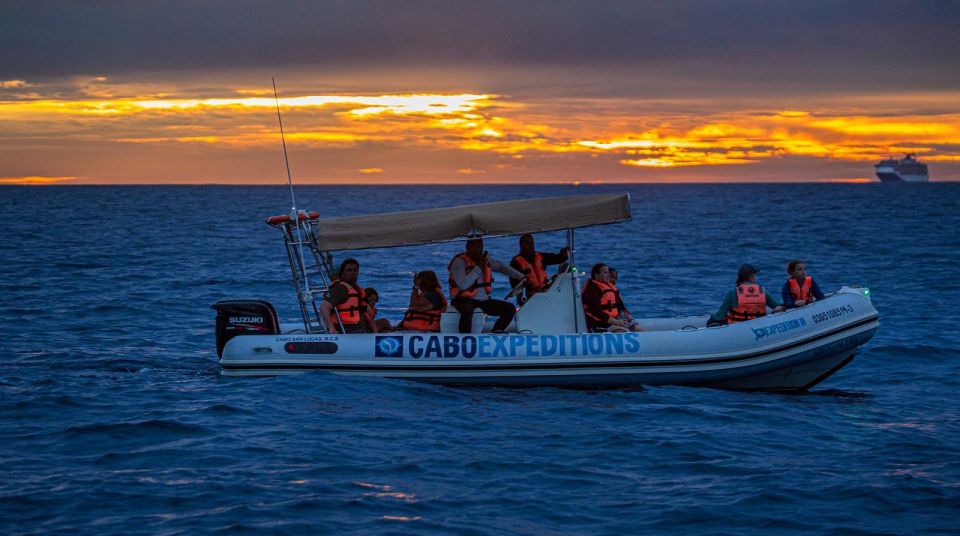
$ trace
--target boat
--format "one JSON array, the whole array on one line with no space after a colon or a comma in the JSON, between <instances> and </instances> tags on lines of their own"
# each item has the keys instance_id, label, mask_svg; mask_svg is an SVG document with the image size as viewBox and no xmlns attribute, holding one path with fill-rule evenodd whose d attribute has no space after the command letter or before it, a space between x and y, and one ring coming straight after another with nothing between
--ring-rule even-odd
<instances>
[{"instance_id":1,"label":"boat","mask_svg":"<svg viewBox=\"0 0 960 536\"><path fill-rule=\"evenodd\" d=\"M266 223L282 232L303 322L283 325L269 300L228 299L215 303L217 348L222 375L257 376L322 371L343 375L383 377L454 386L613 388L647 385L703 386L728 389L789 392L806 391L847 365L879 328L879 316L865 287L845 286L810 305L730 325L706 328L707 316L636 319L646 332L588 333L581 298L581 275L575 267L574 229L589 226L614 224L631 219L629 196L607 194L519 200L337 218L320 218L317 212L296 211L266 219ZM440 333L405 332L346 334L325 332L318 305L330 282L333 252L461 241L470 237L496 237L566 230L570 259L553 277L545 292L535 294L520 307L507 333L491 333L479 310L474 316L472 333L457 333L459 314L452 308L442 315Z\"/></svg>"},{"instance_id":2,"label":"boat","mask_svg":"<svg viewBox=\"0 0 960 536\"><path fill-rule=\"evenodd\" d=\"M884 160L875 165L876 173L881 182L928 182L929 180L927 165L918 161L913 153L906 153L902 159L896 159L892 158Z\"/></svg>"}]
</instances>

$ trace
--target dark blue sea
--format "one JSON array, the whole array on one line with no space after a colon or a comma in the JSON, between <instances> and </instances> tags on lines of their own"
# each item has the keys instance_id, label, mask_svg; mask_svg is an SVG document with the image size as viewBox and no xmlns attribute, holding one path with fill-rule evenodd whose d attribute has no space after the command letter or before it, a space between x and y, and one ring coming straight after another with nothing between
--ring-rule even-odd
<instances>
[{"instance_id":1,"label":"dark blue sea","mask_svg":"<svg viewBox=\"0 0 960 536\"><path fill-rule=\"evenodd\" d=\"M530 197L630 192L633 221L577 232L578 268L603 260L618 268L625 302L638 317L703 314L716 309L744 261L761 268L760 281L779 294L787 260L801 258L825 292L849 283L867 286L881 315L881 330L852 363L805 395L778 395L677 387L651 387L612 391L467 389L317 373L275 378L222 378L215 354L212 303L223 298L262 297L274 302L284 320L296 320L298 311L279 233L263 223L263 217L289 212L287 187L0 187L0 534L539 534L957 534L960 525L960 183L900 184L674 185L515 187L296 187L296 204L328 217ZM444 271L458 244L357 252L363 285L378 287L384 312L398 320L414 270ZM506 260L516 251L516 238L488 239L491 255ZM565 232L537 236L540 250L556 250L565 244Z\"/></svg>"}]
</instances>

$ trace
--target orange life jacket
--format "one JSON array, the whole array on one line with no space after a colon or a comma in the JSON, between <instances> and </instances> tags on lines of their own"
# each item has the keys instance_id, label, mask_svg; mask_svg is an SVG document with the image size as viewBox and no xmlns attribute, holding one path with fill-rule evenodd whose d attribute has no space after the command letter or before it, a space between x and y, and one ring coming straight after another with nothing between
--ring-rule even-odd
<instances>
[{"instance_id":1,"label":"orange life jacket","mask_svg":"<svg viewBox=\"0 0 960 536\"><path fill-rule=\"evenodd\" d=\"M359 324L363 316L367 314L367 307L364 290L360 287L341 280L335 280L331 286L340 284L346 289L347 295L345 300L341 303L335 306L336 314L331 315L330 323L339 330L339 324L337 321L337 314L339 314L340 321L345 326L350 326Z\"/></svg>"},{"instance_id":2,"label":"orange life jacket","mask_svg":"<svg viewBox=\"0 0 960 536\"><path fill-rule=\"evenodd\" d=\"M377 307L371 304L367 304L366 310L363 317L367 320L368 324L372 326L377 313Z\"/></svg>"},{"instance_id":3,"label":"orange life jacket","mask_svg":"<svg viewBox=\"0 0 960 536\"><path fill-rule=\"evenodd\" d=\"M419 311L407 310L402 321L402 329L414 331L419 331L436 332L440 331L440 321L442 313L447 309L447 302L439 287L435 289L440 298L442 303L440 307L426 311Z\"/></svg>"},{"instance_id":4,"label":"orange life jacket","mask_svg":"<svg viewBox=\"0 0 960 536\"><path fill-rule=\"evenodd\" d=\"M542 261L542 255L535 252L533 265L529 262L520 254L516 255L513 259L519 264L522 272L526 275L528 284L528 289L537 292L544 288L547 284L548 276Z\"/></svg>"},{"instance_id":5,"label":"orange life jacket","mask_svg":"<svg viewBox=\"0 0 960 536\"><path fill-rule=\"evenodd\" d=\"M749 320L760 317L765 316L766 312L766 298L764 289L759 285L754 283L752 284L744 284L737 287L736 292L737 303L728 311L727 322L732 323Z\"/></svg>"},{"instance_id":6,"label":"orange life jacket","mask_svg":"<svg viewBox=\"0 0 960 536\"><path fill-rule=\"evenodd\" d=\"M619 309L617 306L617 301L618 289L612 284L603 282L592 279L588 279L584 285L581 294L586 291L588 285L592 284L597 286L601 290L600 307L610 318L616 318L619 314ZM584 304L585 315L595 323L604 324L607 322L591 313L586 304Z\"/></svg>"},{"instance_id":7,"label":"orange life jacket","mask_svg":"<svg viewBox=\"0 0 960 536\"><path fill-rule=\"evenodd\" d=\"M802 285L798 283L796 279L792 277L788 280L790 291L793 296L795 301L803 300L808 301L811 295L812 280L812 276L806 276L803 281Z\"/></svg>"},{"instance_id":8,"label":"orange life jacket","mask_svg":"<svg viewBox=\"0 0 960 536\"><path fill-rule=\"evenodd\" d=\"M489 262L485 262L481 279L475 282L469 287L465 289L460 289L454 279L452 272L452 264L459 258L463 258L465 265L465 273L469 274L477 264L464 251L454 256L448 265L448 270L450 273L448 281L450 289L451 300L460 297L472 298L476 295L478 287L482 286L488 295L492 295L493 290L492 285L493 280L492 275L492 271Z\"/></svg>"}]
</instances>

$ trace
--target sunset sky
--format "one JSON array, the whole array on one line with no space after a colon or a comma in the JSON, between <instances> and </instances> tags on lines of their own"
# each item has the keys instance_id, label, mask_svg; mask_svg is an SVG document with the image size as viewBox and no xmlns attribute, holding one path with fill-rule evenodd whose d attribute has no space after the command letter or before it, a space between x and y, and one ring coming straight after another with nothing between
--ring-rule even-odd
<instances>
[{"instance_id":1,"label":"sunset sky","mask_svg":"<svg viewBox=\"0 0 960 536\"><path fill-rule=\"evenodd\" d=\"M931 180L960 180L960 2L528 1L152 1L30 1L0 3L0 183L27 184L183 183L274 184L286 182L271 77L277 81L293 177L297 183L502 183L780 181L874 181L873 164L890 155L912 152L930 166Z\"/></svg>"}]
</instances>

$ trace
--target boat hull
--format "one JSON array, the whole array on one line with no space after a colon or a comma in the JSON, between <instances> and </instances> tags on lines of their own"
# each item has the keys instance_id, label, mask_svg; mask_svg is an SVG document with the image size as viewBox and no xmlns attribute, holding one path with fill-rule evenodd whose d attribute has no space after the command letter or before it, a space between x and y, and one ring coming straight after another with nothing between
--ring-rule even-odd
<instances>
[{"instance_id":1,"label":"boat hull","mask_svg":"<svg viewBox=\"0 0 960 536\"><path fill-rule=\"evenodd\" d=\"M913 154L908 154L902 159L893 159L885 160L875 165L876 175L881 182L929 182L928 169L926 165L918 162Z\"/></svg>"},{"instance_id":2,"label":"boat hull","mask_svg":"<svg viewBox=\"0 0 960 536\"><path fill-rule=\"evenodd\" d=\"M810 306L751 321L717 328L692 328L620 334L508 334L400 333L380 335L334 335L297 333L237 336L226 345L221 360L223 375L276 375L318 370L339 374L386 377L453 386L613 388L641 385L686 385L748 390L802 391L812 387L850 362L860 347L872 338L879 326L878 316L868 297L858 290L846 289Z\"/></svg>"},{"instance_id":3,"label":"boat hull","mask_svg":"<svg viewBox=\"0 0 960 536\"><path fill-rule=\"evenodd\" d=\"M878 178L881 182L929 182L929 177L926 175L917 175L901 174L893 171L885 172L878 170L876 174Z\"/></svg>"}]
</instances>

